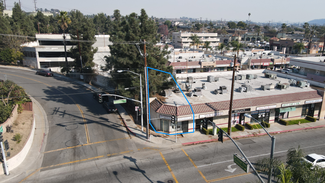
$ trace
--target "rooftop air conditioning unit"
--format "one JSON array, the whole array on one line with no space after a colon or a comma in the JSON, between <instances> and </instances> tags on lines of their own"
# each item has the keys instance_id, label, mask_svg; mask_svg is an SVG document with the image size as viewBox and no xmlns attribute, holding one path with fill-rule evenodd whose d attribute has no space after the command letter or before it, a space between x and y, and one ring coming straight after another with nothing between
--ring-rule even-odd
<instances>
[{"instance_id":1,"label":"rooftop air conditioning unit","mask_svg":"<svg viewBox=\"0 0 325 183\"><path fill-rule=\"evenodd\" d=\"M275 86L271 83L272 84L261 85L261 89L265 91L266 90L273 90Z\"/></svg>"},{"instance_id":2,"label":"rooftop air conditioning unit","mask_svg":"<svg viewBox=\"0 0 325 183\"><path fill-rule=\"evenodd\" d=\"M272 74L267 72L264 74L266 78L275 79L277 79L277 74Z\"/></svg>"},{"instance_id":3,"label":"rooftop air conditioning unit","mask_svg":"<svg viewBox=\"0 0 325 183\"><path fill-rule=\"evenodd\" d=\"M289 86L289 83L277 83L276 86L276 88L280 89L280 90L289 88L290 84Z\"/></svg>"},{"instance_id":4,"label":"rooftop air conditioning unit","mask_svg":"<svg viewBox=\"0 0 325 183\"><path fill-rule=\"evenodd\" d=\"M297 80L291 79L290 78L289 83L291 86L296 86L297 84Z\"/></svg>"},{"instance_id":5,"label":"rooftop air conditioning unit","mask_svg":"<svg viewBox=\"0 0 325 183\"><path fill-rule=\"evenodd\" d=\"M242 94L242 92L249 92L254 91L253 87L249 85L244 84L244 86L243 84L240 88L239 86L239 90Z\"/></svg>"},{"instance_id":6,"label":"rooftop air conditioning unit","mask_svg":"<svg viewBox=\"0 0 325 183\"><path fill-rule=\"evenodd\" d=\"M310 86L310 83L309 83L305 80L301 81L297 81L297 86L302 88L306 88Z\"/></svg>"}]
</instances>

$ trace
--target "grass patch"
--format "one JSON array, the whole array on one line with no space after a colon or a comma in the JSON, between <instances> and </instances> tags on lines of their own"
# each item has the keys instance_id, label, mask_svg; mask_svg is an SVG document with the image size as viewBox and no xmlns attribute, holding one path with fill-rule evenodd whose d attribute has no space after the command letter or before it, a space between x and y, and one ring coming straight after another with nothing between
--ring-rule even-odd
<instances>
[{"instance_id":1,"label":"grass patch","mask_svg":"<svg viewBox=\"0 0 325 183\"><path fill-rule=\"evenodd\" d=\"M287 121L289 122L289 125L299 124L300 121L300 124L313 122L306 119L298 119L296 120L291 120Z\"/></svg>"},{"instance_id":2,"label":"grass patch","mask_svg":"<svg viewBox=\"0 0 325 183\"><path fill-rule=\"evenodd\" d=\"M213 129L208 129L209 134L208 132L208 134L213 135ZM232 130L232 132L239 131L237 128L233 127L231 128ZM228 132L228 128L221 128L223 131L227 133ZM217 129L217 134L219 131L219 129Z\"/></svg>"},{"instance_id":3,"label":"grass patch","mask_svg":"<svg viewBox=\"0 0 325 183\"><path fill-rule=\"evenodd\" d=\"M252 129L261 129L262 128L261 125L257 124L252 124L250 125L254 128Z\"/></svg>"}]
</instances>

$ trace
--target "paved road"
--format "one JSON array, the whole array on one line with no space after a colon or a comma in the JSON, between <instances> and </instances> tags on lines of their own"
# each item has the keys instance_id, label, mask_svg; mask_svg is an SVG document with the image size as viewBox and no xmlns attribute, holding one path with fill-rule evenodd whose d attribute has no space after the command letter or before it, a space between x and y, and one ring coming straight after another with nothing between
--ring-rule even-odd
<instances>
[{"instance_id":1,"label":"paved road","mask_svg":"<svg viewBox=\"0 0 325 183\"><path fill-rule=\"evenodd\" d=\"M34 97L43 107L47 115L49 132L45 146L44 159L43 157L42 167L94 157L106 154L113 154L132 150L135 151L143 146L140 144L135 144L130 138L116 113L108 114L102 106L97 101L93 99L91 91L85 89L85 88L65 80L61 77L47 77L35 75L35 72L0 68L0 77L3 78L5 74L8 80L11 80L24 88L28 94Z\"/></svg>"},{"instance_id":2,"label":"paved road","mask_svg":"<svg viewBox=\"0 0 325 183\"><path fill-rule=\"evenodd\" d=\"M222 144L217 142L180 148L150 148L139 142L129 138L115 114L107 114L98 102L92 99L91 93L79 86L63 80L59 77L49 78L37 76L32 72L0 69L0 78L7 73L7 78L14 81L26 89L26 91L39 101L47 113L49 129L44 156L39 167L29 171L25 177L18 177L24 182L160 182L236 182L258 182L256 176L251 173L247 174L233 163L233 154L239 152L230 140ZM324 155L325 145L324 141L325 135L323 128L311 130L301 131L276 135L275 157L285 160L286 151L290 148L300 146L308 153L316 152ZM238 144L253 163L256 163L259 158L269 157L271 141L268 136L259 137L236 140ZM265 179L267 176L262 175Z\"/></svg>"}]
</instances>

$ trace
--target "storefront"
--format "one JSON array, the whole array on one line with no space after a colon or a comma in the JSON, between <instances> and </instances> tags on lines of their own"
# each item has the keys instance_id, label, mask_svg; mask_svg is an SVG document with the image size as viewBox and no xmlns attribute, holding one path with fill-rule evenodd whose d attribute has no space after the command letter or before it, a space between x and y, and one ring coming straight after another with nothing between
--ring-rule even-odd
<instances>
[{"instance_id":1,"label":"storefront","mask_svg":"<svg viewBox=\"0 0 325 183\"><path fill-rule=\"evenodd\" d=\"M232 112L232 119L231 117L232 125L240 124L243 125L245 124L245 118L244 114L250 111L250 108L246 108L248 109L244 109L234 110Z\"/></svg>"}]
</instances>

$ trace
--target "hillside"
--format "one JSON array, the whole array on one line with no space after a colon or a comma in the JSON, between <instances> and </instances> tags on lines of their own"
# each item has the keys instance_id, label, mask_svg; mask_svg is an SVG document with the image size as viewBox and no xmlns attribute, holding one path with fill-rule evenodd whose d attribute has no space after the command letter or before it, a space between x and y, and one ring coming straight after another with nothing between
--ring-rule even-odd
<instances>
[{"instance_id":1,"label":"hillside","mask_svg":"<svg viewBox=\"0 0 325 183\"><path fill-rule=\"evenodd\" d=\"M316 25L314 24L319 25L325 25L325 19L315 19L308 22L310 25Z\"/></svg>"}]
</instances>

